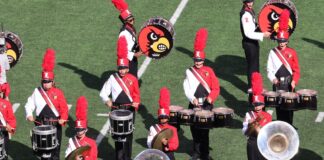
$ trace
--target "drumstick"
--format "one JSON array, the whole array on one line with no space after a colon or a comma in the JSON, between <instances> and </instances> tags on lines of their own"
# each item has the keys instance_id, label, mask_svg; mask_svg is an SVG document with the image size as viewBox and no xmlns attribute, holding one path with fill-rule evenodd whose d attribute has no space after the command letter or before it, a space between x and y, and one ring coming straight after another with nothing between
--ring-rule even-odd
<instances>
[{"instance_id":1,"label":"drumstick","mask_svg":"<svg viewBox=\"0 0 324 160\"><path fill-rule=\"evenodd\" d=\"M35 120L34 119L34 123L36 123L40 125L44 125L42 123Z\"/></svg>"}]
</instances>

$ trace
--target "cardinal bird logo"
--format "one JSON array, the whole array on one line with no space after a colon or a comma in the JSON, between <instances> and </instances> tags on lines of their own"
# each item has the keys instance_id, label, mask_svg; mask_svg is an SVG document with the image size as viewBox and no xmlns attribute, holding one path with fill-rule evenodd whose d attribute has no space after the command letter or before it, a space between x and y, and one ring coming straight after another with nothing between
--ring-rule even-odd
<instances>
[{"instance_id":1,"label":"cardinal bird logo","mask_svg":"<svg viewBox=\"0 0 324 160\"><path fill-rule=\"evenodd\" d=\"M296 26L296 16L291 10L289 7L283 4L279 3L275 3L273 4L269 4L264 6L260 12L259 15L259 20L258 18L260 30L263 32L265 32L267 31L272 33L271 38L274 38L277 34L279 27L279 19L280 15L284 9L287 9L291 12L290 17L288 25L289 25L289 31L290 35L292 34Z\"/></svg>"},{"instance_id":2,"label":"cardinal bird logo","mask_svg":"<svg viewBox=\"0 0 324 160\"><path fill-rule=\"evenodd\" d=\"M144 27L139 34L139 40L138 38L140 48L142 52L143 52L150 57L153 58L157 59L162 57L168 54L172 48L173 42L172 36L162 27L150 25L145 27Z\"/></svg>"}]
</instances>

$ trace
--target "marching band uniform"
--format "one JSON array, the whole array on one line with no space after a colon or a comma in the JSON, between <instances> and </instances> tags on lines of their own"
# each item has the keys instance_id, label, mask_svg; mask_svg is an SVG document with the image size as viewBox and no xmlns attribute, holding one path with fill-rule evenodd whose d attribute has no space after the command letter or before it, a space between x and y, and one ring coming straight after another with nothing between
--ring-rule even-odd
<instances>
[{"instance_id":1,"label":"marching band uniform","mask_svg":"<svg viewBox=\"0 0 324 160\"><path fill-rule=\"evenodd\" d=\"M261 94L263 89L262 80L261 74L260 74L256 72L252 73L252 82L253 98L252 103L254 107L255 107L253 111L250 111L246 113L245 118L243 122L243 126L242 130L243 134L247 136L248 137L247 144L247 152L248 160L266 160L262 155L259 150L257 146L257 135L248 135L248 129L252 123L252 122L257 121L261 128L262 127L272 121L272 116L268 113L262 110L264 106L264 98ZM255 87L253 86L258 85Z\"/></svg>"},{"instance_id":2,"label":"marching band uniform","mask_svg":"<svg viewBox=\"0 0 324 160\"><path fill-rule=\"evenodd\" d=\"M246 58L247 64L247 72L248 86L250 89L251 85L251 76L252 72L259 72L259 51L260 49L258 41L263 41L263 37L266 37L270 35L270 33L267 33L257 32L257 23L255 19L255 13L252 7L248 7L247 3L254 2L254 0L243 0L244 5L243 6L240 12L240 28L243 39L242 40L242 46L244 50Z\"/></svg>"},{"instance_id":3,"label":"marching band uniform","mask_svg":"<svg viewBox=\"0 0 324 160\"><path fill-rule=\"evenodd\" d=\"M83 146L88 146L91 148L80 155L83 159L84 160L97 160L97 156L98 152L96 143L93 139L89 138L85 135L88 129L87 128L87 113L88 103L85 97L81 96L78 100L76 106L76 117L77 117L75 122L76 136L73 137L69 139L69 144L67 149L66 150L65 154L65 158L76 149Z\"/></svg>"},{"instance_id":4,"label":"marching band uniform","mask_svg":"<svg viewBox=\"0 0 324 160\"><path fill-rule=\"evenodd\" d=\"M207 29L201 29L197 32L196 36L194 48L194 54L193 58L195 63L195 65L186 70L186 77L183 84L185 94L189 101L189 108L192 109L196 107L200 107L205 110L212 110L213 106L213 102L217 99L220 91L219 84L218 80L212 68L205 66L203 66L203 62L205 58L205 54L204 49L206 44L207 38ZM194 126L190 126L190 128L194 142L193 147L194 152L193 155L193 160L199 157L204 160L205 159L209 159L209 129L199 129ZM196 63L202 63L201 66L197 67Z\"/></svg>"},{"instance_id":5,"label":"marching band uniform","mask_svg":"<svg viewBox=\"0 0 324 160\"><path fill-rule=\"evenodd\" d=\"M16 118L13 112L11 103L8 101L4 99L0 98L0 123L1 127L0 131L1 136L4 140L4 148L1 148L5 150L4 154L6 158L5 159L9 158L7 156L7 155L9 147L9 134L14 134L16 129Z\"/></svg>"},{"instance_id":6,"label":"marching band uniform","mask_svg":"<svg viewBox=\"0 0 324 160\"><path fill-rule=\"evenodd\" d=\"M133 24L135 19L131 12L128 9L128 4L123 0L112 0L112 2L115 6L120 12L120 14L119 19L122 21L123 25L120 30L119 37L125 36L124 37L126 38L127 42L127 50L128 48L127 58L130 62L129 63L129 72L137 78L138 64L138 60L135 54L139 51L139 47L137 43L136 32L135 28ZM127 22L130 20L132 20L132 22Z\"/></svg>"},{"instance_id":7,"label":"marching band uniform","mask_svg":"<svg viewBox=\"0 0 324 160\"><path fill-rule=\"evenodd\" d=\"M10 88L10 86L8 82L7 83L7 78L6 73L10 68L10 66L8 58L6 52L5 54L6 48L6 44L5 39L3 34L3 38L1 34L0 41L0 88L3 92L4 96L2 97L5 98L7 100L9 100Z\"/></svg>"},{"instance_id":8,"label":"marching band uniform","mask_svg":"<svg viewBox=\"0 0 324 160\"><path fill-rule=\"evenodd\" d=\"M300 70L298 62L297 54L295 50L286 46L288 42L289 36L288 29L284 29L288 27L289 15L289 11L285 9L280 16L279 23L279 30L277 36L277 40L279 44L278 47L271 49L269 55L267 65L267 71L269 80L273 83L273 90L275 91L277 90L294 91L295 85L297 85L300 77ZM277 119L284 121L292 125L293 121L293 111L289 111L280 109L280 107L277 107L276 110L277 115ZM283 48L281 47L282 43L286 43ZM285 22L287 25L283 25Z\"/></svg>"},{"instance_id":9,"label":"marching band uniform","mask_svg":"<svg viewBox=\"0 0 324 160\"><path fill-rule=\"evenodd\" d=\"M100 92L100 96L102 100L105 104L112 101L112 106L108 107L113 107L112 110L117 109L126 109L132 111L133 115L133 123L135 123L135 110L137 110L140 102L140 92L137 78L128 72L129 62L127 58L127 42L124 36L121 36L118 41L118 47L117 51L118 57L117 64L118 68L118 72L111 75L104 85ZM133 133L126 136L112 136L115 140L116 160L127 160L131 158L132 152L132 145ZM108 97L112 94L112 100Z\"/></svg>"},{"instance_id":10,"label":"marching band uniform","mask_svg":"<svg viewBox=\"0 0 324 160\"><path fill-rule=\"evenodd\" d=\"M29 121L34 121L33 113L36 108L36 116L35 125L47 124L55 126L57 128L57 132L58 146L52 151L51 151L50 155L45 155L51 157L48 159L55 159L53 160L59 159L62 134L62 125L67 121L68 117L68 108L66 100L64 95L62 91L54 86L54 71L53 73L55 62L55 51L52 49L47 49L44 58L43 63L42 82L42 86L35 88L33 94L29 97L25 107L26 116ZM44 86L50 83L52 84L50 88L47 88ZM36 153L42 158L43 153Z\"/></svg>"},{"instance_id":11,"label":"marching band uniform","mask_svg":"<svg viewBox=\"0 0 324 160\"><path fill-rule=\"evenodd\" d=\"M170 159L171 160L175 160L174 154L173 152L177 150L179 145L178 135L177 130L174 126L168 124L168 121L170 112L169 108L170 104L170 95L169 90L165 87L160 90L160 99L159 101L160 107L158 111L158 115L159 123L154 125L150 127L149 134L147 140L147 144L149 148L152 148L153 146L152 142L155 136L162 131L162 130L167 128L172 130L173 132L173 136L169 139L167 144L164 144L163 152L167 154ZM168 119L165 121L161 121L161 119Z\"/></svg>"}]
</instances>

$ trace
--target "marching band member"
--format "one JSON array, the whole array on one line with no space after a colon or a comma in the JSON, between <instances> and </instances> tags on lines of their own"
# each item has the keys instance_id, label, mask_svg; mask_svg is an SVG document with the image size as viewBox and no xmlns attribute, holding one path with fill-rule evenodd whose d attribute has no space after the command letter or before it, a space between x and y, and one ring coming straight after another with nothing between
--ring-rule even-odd
<instances>
[{"instance_id":1,"label":"marching band member","mask_svg":"<svg viewBox=\"0 0 324 160\"><path fill-rule=\"evenodd\" d=\"M1 148L5 150L3 153L4 153L5 157L4 159L8 159L7 155L9 147L9 134L14 134L16 129L16 118L13 112L12 106L10 102L2 98L3 94L1 97L0 95L0 132L1 136L4 140L4 148ZM3 92L2 90L1 92Z\"/></svg>"},{"instance_id":2,"label":"marching band member","mask_svg":"<svg viewBox=\"0 0 324 160\"><path fill-rule=\"evenodd\" d=\"M200 107L205 110L212 110L213 106L213 102L217 99L220 91L219 84L218 80L212 68L204 66L205 54L204 49L206 45L207 38L207 34L208 34L206 29L200 29L197 33L195 39L193 61L194 59L194 66L186 70L186 77L183 84L185 94L189 101L189 108L192 109L196 107ZM204 160L206 159L210 159L209 154L209 129L199 129L194 126L190 126L191 133L194 141L193 146L194 153L193 154L193 159L200 158Z\"/></svg>"},{"instance_id":3,"label":"marching band member","mask_svg":"<svg viewBox=\"0 0 324 160\"><path fill-rule=\"evenodd\" d=\"M91 148L76 157L80 159L81 160L97 160L97 156L98 152L96 143L93 139L89 138L86 135L87 130L88 132L87 125L87 119L88 103L85 97L83 96L82 96L78 98L76 106L76 115L75 126L76 136L73 137L69 139L69 144L67 150L66 148L65 157L66 159L69 155L71 153L76 149L83 146L88 146Z\"/></svg>"},{"instance_id":4,"label":"marching band member","mask_svg":"<svg viewBox=\"0 0 324 160\"><path fill-rule=\"evenodd\" d=\"M138 62L137 58L143 54L139 49L139 47L137 43L135 26L134 28L135 19L131 12L130 12L128 8L128 4L123 0L112 0L112 2L115 6L120 12L119 18L123 24L123 25L120 30L119 37L125 36L124 37L126 38L127 42L127 48L128 54L127 52L127 57L130 62L129 63L129 72L137 78L138 78L137 74L138 68Z\"/></svg>"},{"instance_id":5,"label":"marching band member","mask_svg":"<svg viewBox=\"0 0 324 160\"><path fill-rule=\"evenodd\" d=\"M152 142L155 136L162 131L162 130L167 128L172 130L173 131L173 135L170 139L166 139L166 138L161 139L161 143L163 144L163 152L167 154L170 159L171 160L175 160L174 153L172 152L176 151L179 145L177 130L176 128L168 124L168 121L170 112L169 108L170 104L170 95L169 91L166 87L162 87L160 91L160 96L159 103L160 107L158 110L158 124L156 124L150 127L149 134L147 140L147 144L149 148L152 148L153 146Z\"/></svg>"},{"instance_id":6,"label":"marching band member","mask_svg":"<svg viewBox=\"0 0 324 160\"><path fill-rule=\"evenodd\" d=\"M257 23L255 19L255 13L253 9L254 0L243 0L243 6L240 12L240 28L243 39L242 40L242 46L244 50L246 58L247 64L247 73L248 87L251 88L251 76L252 72L259 72L259 45L258 41L263 41L263 37L268 37L272 34L269 32L264 32L264 33L256 31L258 27Z\"/></svg>"},{"instance_id":7,"label":"marching band member","mask_svg":"<svg viewBox=\"0 0 324 160\"><path fill-rule=\"evenodd\" d=\"M118 39L117 54L118 58L117 60L118 72L111 75L104 85L100 92L100 96L103 101L107 107L112 108L112 110L117 109L125 109L129 110L133 112L133 122L135 122L135 110L137 111L139 107L140 101L140 92L137 78L128 72L129 70L129 62L127 58L127 43L126 38L123 36ZM115 141L115 151L117 160L127 160L131 158L132 152L132 145L133 133L132 133L124 137L112 137L118 140ZM112 94L112 99L108 97Z\"/></svg>"},{"instance_id":8,"label":"marching band member","mask_svg":"<svg viewBox=\"0 0 324 160\"><path fill-rule=\"evenodd\" d=\"M300 78L300 70L296 51L292 48L288 47L289 31L288 33L289 25L289 19L290 15L289 10L285 9L281 14L279 18L279 30L277 36L278 46L270 50L267 65L267 71L269 80L272 82L274 91L278 90L293 91L297 84ZM293 111L289 111L280 109L280 106L276 108L277 119L284 121L292 125L293 123Z\"/></svg>"},{"instance_id":9,"label":"marching band member","mask_svg":"<svg viewBox=\"0 0 324 160\"><path fill-rule=\"evenodd\" d=\"M51 159L55 160L59 159L62 134L62 127L68 119L68 108L66 100L63 91L59 89L55 86L54 79L54 72L53 72L55 64L55 51L52 49L47 49L44 57L42 67L43 67L42 76L41 86L37 87L29 98L25 106L26 117L28 121L35 122L35 125L39 125L46 124L52 125L57 128L57 132L58 146L50 154ZM33 113L36 108L36 120L33 116ZM37 153L39 157L42 157L43 153Z\"/></svg>"},{"instance_id":10,"label":"marching band member","mask_svg":"<svg viewBox=\"0 0 324 160\"><path fill-rule=\"evenodd\" d=\"M9 101L10 87L9 83L7 82L6 73L10 68L10 66L8 58L6 53L6 49L5 34L4 32L0 32L0 90L2 90L4 95L2 97L8 101Z\"/></svg>"},{"instance_id":11,"label":"marching band member","mask_svg":"<svg viewBox=\"0 0 324 160\"><path fill-rule=\"evenodd\" d=\"M264 97L261 95L263 90L262 78L260 73L256 72L252 72L252 88L253 96L252 105L254 106L254 110L246 113L245 118L243 122L243 126L242 133L248 137L247 144L247 152L248 160L265 160L265 159L260 152L257 146L257 133L255 133L255 130L261 129L255 127L262 127L266 125L268 123L272 121L272 116L268 113L264 111L263 112L264 104ZM253 129L253 131L251 130L249 129Z\"/></svg>"}]
</instances>

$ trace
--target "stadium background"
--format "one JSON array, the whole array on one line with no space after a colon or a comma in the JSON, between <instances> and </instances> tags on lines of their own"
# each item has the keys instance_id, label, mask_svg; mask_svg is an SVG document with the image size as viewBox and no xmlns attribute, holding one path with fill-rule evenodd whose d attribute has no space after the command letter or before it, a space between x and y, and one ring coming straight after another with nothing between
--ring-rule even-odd
<instances>
[{"instance_id":1,"label":"stadium background","mask_svg":"<svg viewBox=\"0 0 324 160\"><path fill-rule=\"evenodd\" d=\"M81 95L86 96L89 102L88 124L89 128L88 136L96 139L107 118L97 116L97 113L104 113L108 111L101 101L98 94L105 80L116 68L116 45L118 33L121 24L118 18L118 12L109 1L101 0L0 0L1 9L0 20L5 26L5 30L13 32L19 35L24 45L24 54L19 63L7 73L12 90L11 97L11 102L21 104L15 114L18 122L17 132L11 139L9 155L11 159L17 159L31 160L36 158L32 156L31 142L29 136L33 124L25 121L25 112L23 107L34 88L40 84L42 58L46 48L51 47L57 51L57 64L55 69L56 83L65 93L68 103L72 105L68 125L64 128L61 155L63 159L68 138L73 136L73 131L76 99ZM188 103L183 92L182 84L185 69L192 65L191 57L195 32L202 27L206 27L210 31L206 51L207 55L206 64L214 69L219 79L221 87L221 93L214 106L227 106L235 109L234 127L213 129L210 133L211 156L215 159L246 159L246 140L241 131L241 125L244 114L248 109L247 104L245 66L244 54L241 45L241 37L239 27L239 12L241 8L241 0L190 0L174 26L176 33L174 47L170 55L160 60L153 60L141 79L141 86L142 106L137 115L133 146L133 157L146 148L146 137L149 126L155 122L158 105L159 89L163 86L167 86L171 90L171 103L187 107ZM299 19L297 27L290 41L290 46L297 50L301 71L301 78L297 89L308 88L318 90L319 94L324 92L322 82L324 75L322 70L324 66L324 36L323 29L324 1L320 0L304 1L295 0L295 4L299 13ZM294 124L299 128L300 144L299 154L294 158L303 160L310 159L323 159L324 153L324 141L322 137L324 124L315 122L318 112L323 111L321 94L318 101L318 111L299 111L295 113ZM177 8L180 0L167 1L163 0L127 0L128 4L136 19L136 27L137 31L150 17L159 16L169 19ZM176 154L176 159L189 159L191 150L192 140L189 127L184 126L179 134L180 140L180 146ZM270 90L270 84L266 77L266 61L269 50L277 45L274 41L267 40L261 43L261 51L260 66L265 86ZM98 159L114 159L114 142L107 134L98 147L99 151ZM257 13L264 2L256 0L254 7ZM144 60L142 56L139 65Z\"/></svg>"}]
</instances>

